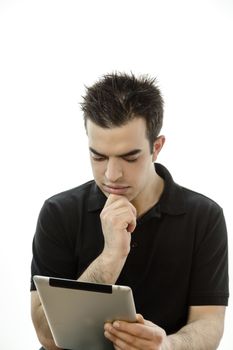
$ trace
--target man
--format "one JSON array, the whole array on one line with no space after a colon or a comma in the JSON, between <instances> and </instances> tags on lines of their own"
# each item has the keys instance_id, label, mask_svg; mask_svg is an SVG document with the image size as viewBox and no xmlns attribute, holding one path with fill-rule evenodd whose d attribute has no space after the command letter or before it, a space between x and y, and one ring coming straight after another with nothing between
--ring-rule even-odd
<instances>
[{"instance_id":1,"label":"man","mask_svg":"<svg viewBox=\"0 0 233 350\"><path fill-rule=\"evenodd\" d=\"M88 90L82 105L94 179L78 187L54 196L46 201L41 211L33 243L32 276L37 274L76 279L82 281L129 285L133 291L138 317L138 323L128 323L120 320L113 323L105 323L103 332L117 350L130 349L158 349L163 350L216 349L223 334L225 309L228 299L227 241L225 221L222 210L214 201L202 195L177 185L166 168L155 162L165 142L165 137L160 134L163 118L163 100L154 79L123 74L111 74L103 77ZM38 295L32 281L31 290L32 319L39 339L44 348L50 350L57 349L52 338Z\"/></svg>"}]
</instances>

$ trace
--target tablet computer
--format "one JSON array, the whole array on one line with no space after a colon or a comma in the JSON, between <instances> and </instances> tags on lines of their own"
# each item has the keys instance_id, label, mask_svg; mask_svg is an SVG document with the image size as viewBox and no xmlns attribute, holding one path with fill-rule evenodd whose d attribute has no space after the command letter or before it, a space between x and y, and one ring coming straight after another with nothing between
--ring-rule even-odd
<instances>
[{"instance_id":1,"label":"tablet computer","mask_svg":"<svg viewBox=\"0 0 233 350\"><path fill-rule=\"evenodd\" d=\"M56 278L36 275L33 278L51 331L56 345L62 349L77 350L108 350L113 349L112 343L104 337L104 323L108 321L112 322L115 320L125 320L131 322L136 322L136 311L131 288L127 286L111 285L81 282L74 280Z\"/></svg>"}]
</instances>

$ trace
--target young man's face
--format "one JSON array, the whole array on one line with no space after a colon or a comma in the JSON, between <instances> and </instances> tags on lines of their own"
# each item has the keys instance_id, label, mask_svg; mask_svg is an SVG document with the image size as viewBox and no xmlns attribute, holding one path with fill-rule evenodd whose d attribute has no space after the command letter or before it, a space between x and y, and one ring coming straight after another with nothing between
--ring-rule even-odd
<instances>
[{"instance_id":1,"label":"young man's face","mask_svg":"<svg viewBox=\"0 0 233 350\"><path fill-rule=\"evenodd\" d=\"M163 142L158 139L155 143L154 151L151 155L149 141L146 135L146 124L144 119L139 117L135 118L125 125L108 129L103 128L88 120L86 125L89 144L91 162L94 178L98 186L107 197L111 194L114 194L126 196L133 204L140 200L149 192L156 175L154 168L153 161L155 161L160 150ZM156 147L156 142L158 143Z\"/></svg>"}]
</instances>

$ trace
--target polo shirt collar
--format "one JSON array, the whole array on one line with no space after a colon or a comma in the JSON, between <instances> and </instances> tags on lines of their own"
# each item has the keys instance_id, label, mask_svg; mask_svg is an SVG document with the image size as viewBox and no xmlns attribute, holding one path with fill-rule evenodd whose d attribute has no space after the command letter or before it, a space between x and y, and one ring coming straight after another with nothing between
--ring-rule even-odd
<instances>
[{"instance_id":1,"label":"polo shirt collar","mask_svg":"<svg viewBox=\"0 0 233 350\"><path fill-rule=\"evenodd\" d=\"M167 169L162 165L158 163L155 163L155 169L158 175L162 177L164 180L164 190L158 203L157 202L157 206L159 206L161 213L166 213L172 215L178 215L183 214L186 212L185 207L185 202L182 187L175 183L171 175Z\"/></svg>"},{"instance_id":2,"label":"polo shirt collar","mask_svg":"<svg viewBox=\"0 0 233 350\"><path fill-rule=\"evenodd\" d=\"M88 211L96 211L102 209L104 206L107 198L99 188L93 180L93 182L91 186L88 201Z\"/></svg>"},{"instance_id":3,"label":"polo shirt collar","mask_svg":"<svg viewBox=\"0 0 233 350\"><path fill-rule=\"evenodd\" d=\"M162 165L158 163L155 163L155 170L159 176L163 178L165 183L164 190L161 197L159 201L150 211L150 215L154 216L159 217L161 213L166 213L172 215L179 215L185 213L185 204L184 200L182 187L175 183L171 175L167 169ZM106 197L99 188L93 180L90 190L88 201L88 211L93 211L102 210L105 204L107 198Z\"/></svg>"}]
</instances>

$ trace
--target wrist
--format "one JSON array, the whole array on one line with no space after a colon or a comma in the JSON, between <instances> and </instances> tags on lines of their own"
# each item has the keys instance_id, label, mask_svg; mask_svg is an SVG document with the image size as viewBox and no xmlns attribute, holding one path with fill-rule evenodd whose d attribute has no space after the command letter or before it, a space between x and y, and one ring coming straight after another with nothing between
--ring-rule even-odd
<instances>
[{"instance_id":1,"label":"wrist","mask_svg":"<svg viewBox=\"0 0 233 350\"><path fill-rule=\"evenodd\" d=\"M174 342L173 344L172 340L170 336L167 336L166 339L166 344L164 350L174 350Z\"/></svg>"},{"instance_id":2,"label":"wrist","mask_svg":"<svg viewBox=\"0 0 233 350\"><path fill-rule=\"evenodd\" d=\"M172 350L176 349L174 348L174 344L173 344L171 336L168 336L166 335L163 341L161 350Z\"/></svg>"},{"instance_id":3,"label":"wrist","mask_svg":"<svg viewBox=\"0 0 233 350\"><path fill-rule=\"evenodd\" d=\"M188 349L189 347L184 345L183 347L183 344L182 339L180 337L177 333L173 333L175 334L172 334L168 336L167 337L168 343L170 347L168 347L168 350L177 350Z\"/></svg>"},{"instance_id":4,"label":"wrist","mask_svg":"<svg viewBox=\"0 0 233 350\"><path fill-rule=\"evenodd\" d=\"M110 266L119 266L123 266L127 258L128 254L126 254L119 252L115 250L110 250L106 248L104 248L100 256L106 265L108 267L110 263L111 264Z\"/></svg>"}]
</instances>

